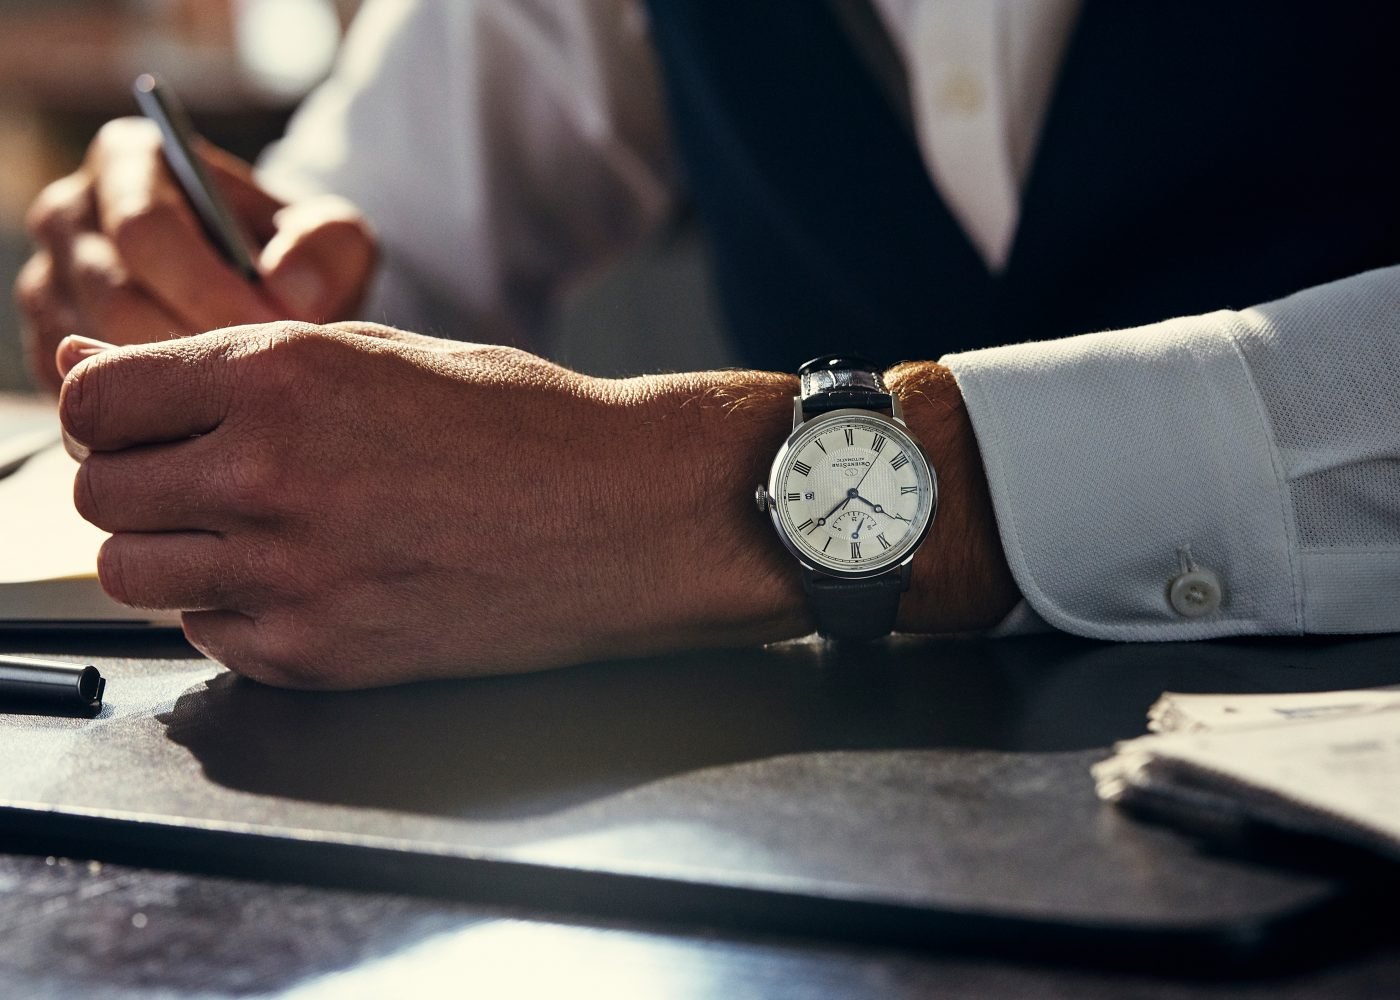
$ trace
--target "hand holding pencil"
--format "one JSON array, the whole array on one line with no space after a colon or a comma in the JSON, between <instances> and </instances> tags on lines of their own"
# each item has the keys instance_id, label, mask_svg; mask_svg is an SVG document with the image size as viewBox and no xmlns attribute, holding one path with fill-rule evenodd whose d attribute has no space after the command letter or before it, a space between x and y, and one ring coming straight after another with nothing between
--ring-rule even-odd
<instances>
[{"instance_id":1,"label":"hand holding pencil","mask_svg":"<svg viewBox=\"0 0 1400 1000\"><path fill-rule=\"evenodd\" d=\"M24 314L32 375L40 385L56 391L60 382L54 350L70 334L103 344L143 343L239 324L289 319L323 322L352 317L362 297L373 266L375 246L364 219L344 200L326 196L288 205L259 187L248 164L204 142L186 140L214 195L226 202L230 231L243 230L248 247L245 261L232 260L195 207L205 192L173 168L170 138L150 119L127 118L107 123L94 139L80 169L46 187L28 216L28 227L38 247L17 279L15 293Z\"/></svg>"}]
</instances>

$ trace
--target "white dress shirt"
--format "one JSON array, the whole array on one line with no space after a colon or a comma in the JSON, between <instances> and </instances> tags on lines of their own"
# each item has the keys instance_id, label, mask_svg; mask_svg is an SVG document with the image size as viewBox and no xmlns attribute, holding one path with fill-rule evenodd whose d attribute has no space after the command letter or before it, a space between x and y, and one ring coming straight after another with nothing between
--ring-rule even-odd
<instances>
[{"instance_id":1,"label":"white dress shirt","mask_svg":"<svg viewBox=\"0 0 1400 1000\"><path fill-rule=\"evenodd\" d=\"M1147 327L956 354L945 358L963 391L978 439L1008 560L1027 602L1011 626L1045 622L1071 632L1112 639L1188 639L1240 634L1400 631L1400 269L1385 268L1248 310L1175 318ZM524 340L561 289L632 245L667 215L675 189L674 167L645 19L636 0L371 0L357 20L335 75L310 98L263 166L263 180L285 196L332 190L359 204L379 231L384 260L366 315L422 332L466 339ZM876 0L907 63L916 131L931 177L991 269L1004 265L1015 235L1019 196L1077 4L1063 0Z\"/></svg>"},{"instance_id":2,"label":"white dress shirt","mask_svg":"<svg viewBox=\"0 0 1400 1000\"><path fill-rule=\"evenodd\" d=\"M941 196L991 270L1001 272L1009 258L1019 216L1020 200L1063 53L1080 4L1077 0L873 0L905 61L916 133L924 160Z\"/></svg>"}]
</instances>

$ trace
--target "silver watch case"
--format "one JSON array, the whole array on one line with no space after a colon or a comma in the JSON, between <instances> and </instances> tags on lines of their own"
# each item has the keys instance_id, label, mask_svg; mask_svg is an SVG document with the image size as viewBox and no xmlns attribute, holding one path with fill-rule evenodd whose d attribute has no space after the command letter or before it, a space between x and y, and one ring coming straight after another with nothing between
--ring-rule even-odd
<instances>
[{"instance_id":1,"label":"silver watch case","mask_svg":"<svg viewBox=\"0 0 1400 1000\"><path fill-rule=\"evenodd\" d=\"M912 561L936 518L938 506L938 483L936 469L904 421L898 399L891 396L893 405L891 415L865 408L845 408L828 411L804 421L801 396L794 398L793 422L792 431L778 451L770 467L767 483L757 486L754 497L759 511L768 514L783 545L803 567L809 571L840 579L857 580L882 576L897 568L907 584ZM804 431L822 423L832 422L853 416L878 420L896 426L914 447L928 472L932 491L927 519L907 549L902 554L898 552L887 561L856 571L816 565L804 556L786 531L774 500L779 472L783 467L800 429Z\"/></svg>"}]
</instances>

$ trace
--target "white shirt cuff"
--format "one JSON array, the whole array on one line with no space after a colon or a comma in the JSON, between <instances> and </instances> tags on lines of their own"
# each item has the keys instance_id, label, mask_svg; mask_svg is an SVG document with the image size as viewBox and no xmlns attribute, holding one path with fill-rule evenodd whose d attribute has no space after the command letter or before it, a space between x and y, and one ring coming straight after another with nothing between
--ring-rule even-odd
<instances>
[{"instance_id":1,"label":"white shirt cuff","mask_svg":"<svg viewBox=\"0 0 1400 1000\"><path fill-rule=\"evenodd\" d=\"M1001 536L1013 575L1031 609L1053 627L1091 637L1118 640L1168 640L1301 631L1300 582L1293 522L1281 465L1263 407L1235 340L1238 314L1219 312L1126 330L970 352L943 358L962 390L982 455Z\"/></svg>"}]
</instances>

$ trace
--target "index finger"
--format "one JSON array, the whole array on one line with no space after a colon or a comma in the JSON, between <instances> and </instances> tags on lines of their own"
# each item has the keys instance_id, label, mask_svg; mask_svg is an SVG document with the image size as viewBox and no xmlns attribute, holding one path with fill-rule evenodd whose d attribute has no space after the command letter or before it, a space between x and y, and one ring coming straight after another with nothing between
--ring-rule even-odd
<instances>
[{"instance_id":1,"label":"index finger","mask_svg":"<svg viewBox=\"0 0 1400 1000\"><path fill-rule=\"evenodd\" d=\"M269 322L280 318L266 298L221 257L207 238L163 158L158 128L142 119L120 119L106 124L92 148L91 161L97 214L102 229L112 239L132 277L193 327L209 329L244 323Z\"/></svg>"},{"instance_id":2,"label":"index finger","mask_svg":"<svg viewBox=\"0 0 1400 1000\"><path fill-rule=\"evenodd\" d=\"M229 383L220 364L233 342L225 330L207 334L150 344L111 348L85 358L69 372L60 391L59 414L63 429L71 439L93 451L111 451L138 445L182 440L214 430L227 416L231 399Z\"/></svg>"}]
</instances>

